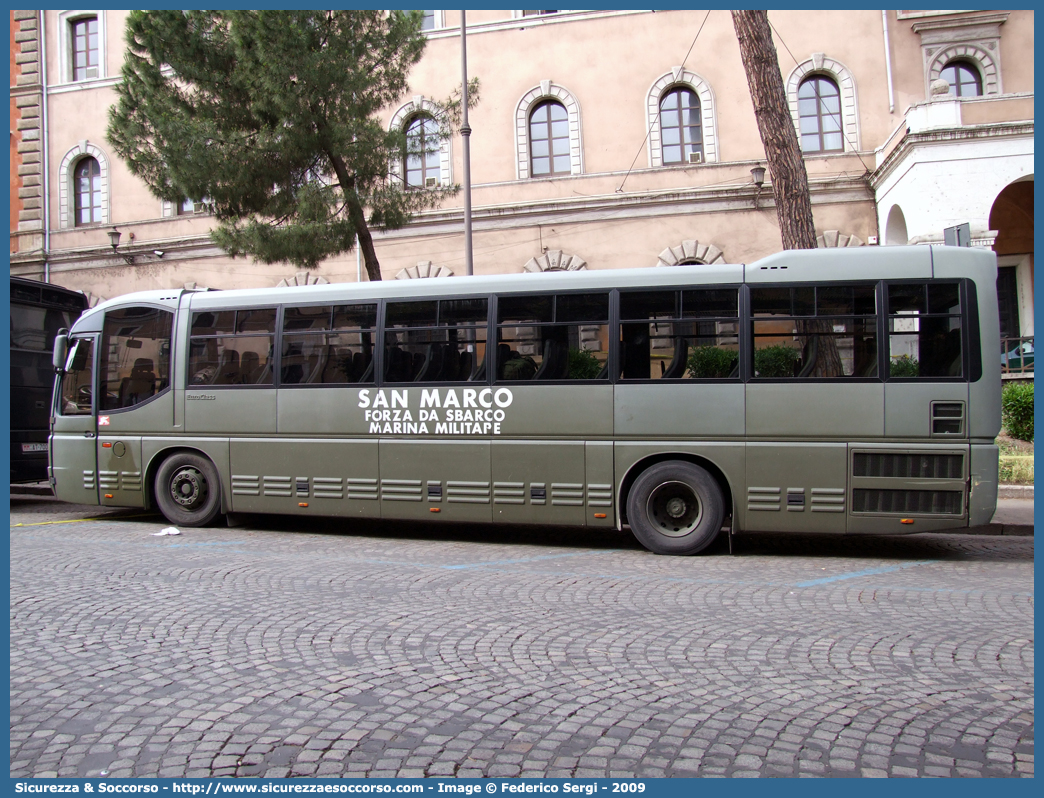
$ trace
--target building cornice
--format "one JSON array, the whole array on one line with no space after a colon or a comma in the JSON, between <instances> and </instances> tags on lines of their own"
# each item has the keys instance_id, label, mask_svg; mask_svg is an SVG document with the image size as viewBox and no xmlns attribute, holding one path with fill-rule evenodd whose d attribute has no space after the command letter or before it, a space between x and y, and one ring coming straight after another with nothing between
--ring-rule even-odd
<instances>
[{"instance_id":1,"label":"building cornice","mask_svg":"<svg viewBox=\"0 0 1044 798\"><path fill-rule=\"evenodd\" d=\"M732 212L774 214L771 184L766 184L759 193L754 184L736 185L561 198L518 203L477 206L472 211L474 230L489 231L527 228L545 224L613 221L693 214ZM120 247L120 255L114 255L107 245L52 250L48 259L52 272L105 268L125 265L122 255L133 256L137 266L153 266L159 262L170 263L186 260L229 257L226 252L214 244L208 233L161 239L151 239ZM463 227L463 208L429 210L416 214L410 224L399 230L373 233L376 240L386 241L441 234L459 235ZM872 202L873 198L864 175L841 175L808 180L813 205ZM40 252L11 256L12 273L28 272L43 261ZM135 227L153 222L135 222ZM156 251L164 252L162 257L155 256Z\"/></svg>"},{"instance_id":2,"label":"building cornice","mask_svg":"<svg viewBox=\"0 0 1044 798\"><path fill-rule=\"evenodd\" d=\"M919 34L933 31L944 30L980 25L1000 25L1006 22L1009 16L1009 12L994 12L978 15L972 14L962 15L953 14L942 17L937 17L911 23L912 31Z\"/></svg>"},{"instance_id":3,"label":"building cornice","mask_svg":"<svg viewBox=\"0 0 1044 798\"><path fill-rule=\"evenodd\" d=\"M919 148L988 139L1033 138L1034 132L1034 121L1027 121L996 123L932 130L914 134L907 133L876 170L869 176L869 184L876 190L907 157L910 153Z\"/></svg>"}]
</instances>

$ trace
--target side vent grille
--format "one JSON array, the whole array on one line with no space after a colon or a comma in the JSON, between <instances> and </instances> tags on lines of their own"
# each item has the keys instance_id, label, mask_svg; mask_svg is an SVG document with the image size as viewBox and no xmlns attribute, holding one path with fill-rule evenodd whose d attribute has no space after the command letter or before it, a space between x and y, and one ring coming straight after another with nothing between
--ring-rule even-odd
<instances>
[{"instance_id":1,"label":"side vent grille","mask_svg":"<svg viewBox=\"0 0 1044 798\"><path fill-rule=\"evenodd\" d=\"M386 479L381 481L381 501L422 501L421 480L400 480Z\"/></svg>"},{"instance_id":2,"label":"side vent grille","mask_svg":"<svg viewBox=\"0 0 1044 798\"><path fill-rule=\"evenodd\" d=\"M446 498L449 503L490 504L490 482L457 481L446 481Z\"/></svg>"},{"instance_id":3,"label":"side vent grille","mask_svg":"<svg viewBox=\"0 0 1044 798\"><path fill-rule=\"evenodd\" d=\"M233 495L245 495L258 496L260 493L260 480L259 476L253 475L239 475L233 474L231 478Z\"/></svg>"},{"instance_id":4,"label":"side vent grille","mask_svg":"<svg viewBox=\"0 0 1044 798\"><path fill-rule=\"evenodd\" d=\"M312 479L313 485L313 496L317 499L323 498L336 499L342 499L344 495L341 478L328 478L316 477Z\"/></svg>"},{"instance_id":5,"label":"side vent grille","mask_svg":"<svg viewBox=\"0 0 1044 798\"><path fill-rule=\"evenodd\" d=\"M960 515L962 511L963 494L959 491L878 490L870 489L854 489L853 494L853 511L871 513Z\"/></svg>"},{"instance_id":6,"label":"side vent grille","mask_svg":"<svg viewBox=\"0 0 1044 798\"><path fill-rule=\"evenodd\" d=\"M964 435L964 402L931 402L931 413L932 435L959 436Z\"/></svg>"},{"instance_id":7,"label":"side vent grille","mask_svg":"<svg viewBox=\"0 0 1044 798\"><path fill-rule=\"evenodd\" d=\"M376 479L354 478L347 478L345 481L347 493L347 499L354 500L378 500L378 488Z\"/></svg>"},{"instance_id":8,"label":"side vent grille","mask_svg":"<svg viewBox=\"0 0 1044 798\"><path fill-rule=\"evenodd\" d=\"M264 496L281 497L289 497L292 495L291 490L292 477L286 476L263 476L263 490Z\"/></svg>"},{"instance_id":9,"label":"side vent grille","mask_svg":"<svg viewBox=\"0 0 1044 798\"><path fill-rule=\"evenodd\" d=\"M962 479L964 475L964 456L959 454L866 453L856 452L853 457L853 477L911 478L932 479Z\"/></svg>"}]
</instances>

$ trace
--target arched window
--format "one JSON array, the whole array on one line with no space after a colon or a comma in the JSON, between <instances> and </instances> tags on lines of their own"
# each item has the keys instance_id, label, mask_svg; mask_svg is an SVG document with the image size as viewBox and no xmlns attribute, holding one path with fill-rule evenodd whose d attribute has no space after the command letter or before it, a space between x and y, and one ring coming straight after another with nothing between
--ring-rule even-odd
<instances>
[{"instance_id":1,"label":"arched window","mask_svg":"<svg viewBox=\"0 0 1044 798\"><path fill-rule=\"evenodd\" d=\"M92 157L87 157L78 161L74 169L73 179L74 191L74 226L78 226L102 222L102 204L101 171L97 160Z\"/></svg>"},{"instance_id":2,"label":"arched window","mask_svg":"<svg viewBox=\"0 0 1044 798\"><path fill-rule=\"evenodd\" d=\"M982 96L983 92L982 80L978 70L970 63L966 61L951 61L941 70L940 77L948 82L951 96L962 97Z\"/></svg>"},{"instance_id":3,"label":"arched window","mask_svg":"<svg viewBox=\"0 0 1044 798\"><path fill-rule=\"evenodd\" d=\"M699 99L693 91L686 87L674 87L662 96L659 111L660 130L663 164L690 163L690 154L699 153L698 163L703 161L702 117Z\"/></svg>"},{"instance_id":4,"label":"arched window","mask_svg":"<svg viewBox=\"0 0 1044 798\"><path fill-rule=\"evenodd\" d=\"M561 103L554 101L545 101L538 104L530 115L529 126L530 152L530 176L537 177L571 173L570 140L568 114L565 107Z\"/></svg>"},{"instance_id":5,"label":"arched window","mask_svg":"<svg viewBox=\"0 0 1044 798\"><path fill-rule=\"evenodd\" d=\"M804 153L843 151L844 146L841 122L841 100L839 88L834 81L823 75L812 75L801 82L798 92L798 108L801 148Z\"/></svg>"},{"instance_id":6,"label":"arched window","mask_svg":"<svg viewBox=\"0 0 1044 798\"><path fill-rule=\"evenodd\" d=\"M441 144L436 121L427 115L417 115L410 120L406 129L407 146L403 167L406 186L410 188L420 188L436 186L441 182L440 148Z\"/></svg>"}]
</instances>

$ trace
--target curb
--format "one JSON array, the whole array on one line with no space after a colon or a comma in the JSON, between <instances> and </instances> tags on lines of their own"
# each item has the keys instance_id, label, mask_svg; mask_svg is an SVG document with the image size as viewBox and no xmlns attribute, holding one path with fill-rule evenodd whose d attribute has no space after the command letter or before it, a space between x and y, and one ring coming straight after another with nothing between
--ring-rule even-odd
<instances>
[{"instance_id":1,"label":"curb","mask_svg":"<svg viewBox=\"0 0 1044 798\"><path fill-rule=\"evenodd\" d=\"M1006 485L1002 484L998 486L998 499L1034 499L1034 485Z\"/></svg>"}]
</instances>

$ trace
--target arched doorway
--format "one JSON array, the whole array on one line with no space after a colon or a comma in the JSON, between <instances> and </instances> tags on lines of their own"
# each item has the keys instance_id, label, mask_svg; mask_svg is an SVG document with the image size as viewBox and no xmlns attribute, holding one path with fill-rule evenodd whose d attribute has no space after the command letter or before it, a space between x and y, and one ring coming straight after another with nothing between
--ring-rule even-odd
<instances>
[{"instance_id":1,"label":"arched doorway","mask_svg":"<svg viewBox=\"0 0 1044 798\"><path fill-rule=\"evenodd\" d=\"M992 205L989 218L989 228L998 232L993 247L998 259L998 296L1001 333L1003 350L1007 351L1020 346L1025 350L1026 342L1011 339L1029 339L1029 347L1032 352L1033 320L1034 200L1033 196L1034 182L1032 175L1009 184L1001 191ZM1020 365L1016 357L1011 364L1004 363L1009 370Z\"/></svg>"},{"instance_id":2,"label":"arched doorway","mask_svg":"<svg viewBox=\"0 0 1044 798\"><path fill-rule=\"evenodd\" d=\"M889 212L886 226L885 245L906 245L909 239L905 217L901 208L899 205L894 205Z\"/></svg>"}]
</instances>

